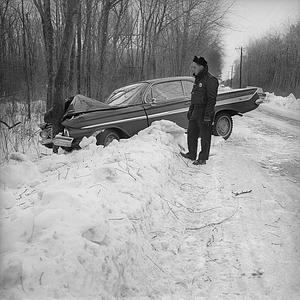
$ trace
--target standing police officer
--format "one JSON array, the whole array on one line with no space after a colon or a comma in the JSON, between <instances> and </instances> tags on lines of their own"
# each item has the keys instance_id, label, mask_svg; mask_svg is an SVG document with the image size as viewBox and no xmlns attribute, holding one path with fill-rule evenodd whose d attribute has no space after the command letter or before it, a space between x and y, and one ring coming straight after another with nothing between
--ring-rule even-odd
<instances>
[{"instance_id":1,"label":"standing police officer","mask_svg":"<svg viewBox=\"0 0 300 300\"><path fill-rule=\"evenodd\" d=\"M188 142L188 153L180 153L184 157L193 160L195 160L193 164L198 165L206 164L206 159L208 161L211 142L212 126L214 115L214 110L217 94L219 84L217 78L216 78L208 72L208 66L206 60L202 57L195 56L193 60L192 68L194 72L195 82L191 94L191 104L187 116L189 121L187 138ZM201 151L196 161L197 153L198 140L199 134L201 139Z\"/></svg>"}]
</instances>

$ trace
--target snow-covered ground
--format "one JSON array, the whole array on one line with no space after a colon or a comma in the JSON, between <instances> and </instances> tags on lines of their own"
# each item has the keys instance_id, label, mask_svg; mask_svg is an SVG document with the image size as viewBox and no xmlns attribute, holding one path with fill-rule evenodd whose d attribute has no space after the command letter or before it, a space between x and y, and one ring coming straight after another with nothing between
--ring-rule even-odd
<instances>
[{"instance_id":1,"label":"snow-covered ground","mask_svg":"<svg viewBox=\"0 0 300 300\"><path fill-rule=\"evenodd\" d=\"M300 98L296 98L292 93L286 97L278 96L277 96L273 93L268 93L267 91L266 96L265 103L264 107L270 111L276 112L277 114L282 115L286 115L290 118L294 118L295 119L300 120Z\"/></svg>"},{"instance_id":2,"label":"snow-covered ground","mask_svg":"<svg viewBox=\"0 0 300 300\"><path fill-rule=\"evenodd\" d=\"M97 147L92 139L84 140L84 149L67 154L51 155L33 161L18 153L12 154L9 163L2 166L0 175L1 223L1 256L0 299L162 299L300 299L300 201L300 154L300 125L297 119L269 110L271 101L241 118L235 116L233 136L225 142L222 138L213 138L211 158L206 166L197 167L180 157L179 151L186 146L184 131L173 123L166 121L157 122L131 139L113 143L106 148Z\"/></svg>"},{"instance_id":3,"label":"snow-covered ground","mask_svg":"<svg viewBox=\"0 0 300 300\"><path fill-rule=\"evenodd\" d=\"M300 111L300 99L297 99L292 93L286 97L278 96L277 96L273 93L266 93L266 102L272 104L270 105L276 106L280 108L294 111L296 110Z\"/></svg>"}]
</instances>

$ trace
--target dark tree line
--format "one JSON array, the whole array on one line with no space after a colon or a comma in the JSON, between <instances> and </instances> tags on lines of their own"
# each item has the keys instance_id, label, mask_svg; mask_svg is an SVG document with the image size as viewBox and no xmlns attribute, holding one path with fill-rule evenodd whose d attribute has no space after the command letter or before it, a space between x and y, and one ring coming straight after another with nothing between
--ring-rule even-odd
<instances>
[{"instance_id":1,"label":"dark tree line","mask_svg":"<svg viewBox=\"0 0 300 300\"><path fill-rule=\"evenodd\" d=\"M296 24L290 25L284 33L274 33L268 34L261 38L250 42L246 48L246 52L243 59L242 70L243 70L242 81L242 86L258 86L267 91L273 91L279 94L286 95L293 93L300 98L300 20ZM234 86L237 87L239 80L239 63L236 63L235 68L235 74L233 82Z\"/></svg>"},{"instance_id":2,"label":"dark tree line","mask_svg":"<svg viewBox=\"0 0 300 300\"><path fill-rule=\"evenodd\" d=\"M220 76L222 63L222 51L220 34L229 5L225 0L68 0L0 0L0 96L2 100L11 97L18 100L27 101L28 107L28 114L30 118L30 102L39 99L46 99L48 108L53 107L57 114L61 113L64 98L75 93L81 93L103 101L113 89L128 83L149 78L189 74L190 60L195 55L203 55L207 57L212 72L216 75Z\"/></svg>"}]
</instances>

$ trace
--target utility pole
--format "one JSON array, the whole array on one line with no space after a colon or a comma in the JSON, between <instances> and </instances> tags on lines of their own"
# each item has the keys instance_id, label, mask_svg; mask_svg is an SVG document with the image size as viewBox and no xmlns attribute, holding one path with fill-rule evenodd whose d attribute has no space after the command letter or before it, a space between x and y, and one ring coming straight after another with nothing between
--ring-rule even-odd
<instances>
[{"instance_id":1,"label":"utility pole","mask_svg":"<svg viewBox=\"0 0 300 300\"><path fill-rule=\"evenodd\" d=\"M239 72L240 70L239 83L239 88L242 88L242 70L243 54L243 48L242 46L238 48L236 48L236 50L240 50L240 68Z\"/></svg>"},{"instance_id":2,"label":"utility pole","mask_svg":"<svg viewBox=\"0 0 300 300\"><path fill-rule=\"evenodd\" d=\"M240 78L239 87L242 88L242 66L243 52L243 47L240 47Z\"/></svg>"},{"instance_id":3,"label":"utility pole","mask_svg":"<svg viewBox=\"0 0 300 300\"><path fill-rule=\"evenodd\" d=\"M230 87L233 88L233 69L234 65L232 65L231 68L230 84Z\"/></svg>"}]
</instances>

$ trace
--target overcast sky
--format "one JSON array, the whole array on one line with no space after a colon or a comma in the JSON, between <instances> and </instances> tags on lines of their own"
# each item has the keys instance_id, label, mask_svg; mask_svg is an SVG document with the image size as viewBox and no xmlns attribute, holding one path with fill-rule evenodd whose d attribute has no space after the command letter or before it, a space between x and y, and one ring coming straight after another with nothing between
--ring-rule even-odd
<instances>
[{"instance_id":1,"label":"overcast sky","mask_svg":"<svg viewBox=\"0 0 300 300\"><path fill-rule=\"evenodd\" d=\"M234 49L241 46L246 46L249 41L270 32L270 30L279 30L284 28L287 24L291 23L300 18L300 0L235 0L235 2L228 17L228 21L233 29L225 29L223 38L225 54L222 78L224 79L228 78L230 69L235 59L239 58L239 51Z\"/></svg>"}]
</instances>

